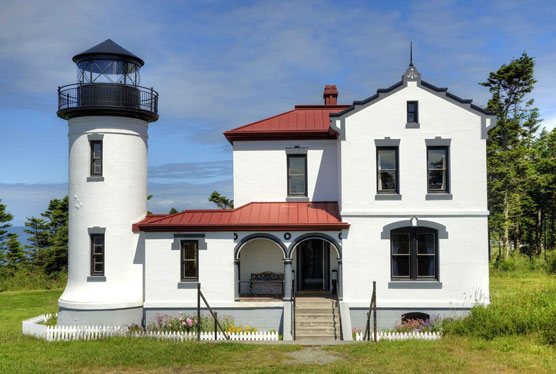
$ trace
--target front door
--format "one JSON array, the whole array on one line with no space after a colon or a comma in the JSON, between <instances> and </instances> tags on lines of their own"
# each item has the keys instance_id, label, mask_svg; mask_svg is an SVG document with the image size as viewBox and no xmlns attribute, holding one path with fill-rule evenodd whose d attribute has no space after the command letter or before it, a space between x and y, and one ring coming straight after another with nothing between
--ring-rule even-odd
<instances>
[{"instance_id":1,"label":"front door","mask_svg":"<svg viewBox=\"0 0 556 374\"><path fill-rule=\"evenodd\" d=\"M324 291L328 290L329 247L327 242L319 239L310 239L298 244L297 251L298 285L298 290L303 291Z\"/></svg>"}]
</instances>

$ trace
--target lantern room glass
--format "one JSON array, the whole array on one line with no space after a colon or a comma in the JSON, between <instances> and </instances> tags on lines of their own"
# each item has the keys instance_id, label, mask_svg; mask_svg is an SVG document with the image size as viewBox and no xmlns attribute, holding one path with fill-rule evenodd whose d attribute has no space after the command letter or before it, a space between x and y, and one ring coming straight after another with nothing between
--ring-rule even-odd
<instances>
[{"instance_id":1,"label":"lantern room glass","mask_svg":"<svg viewBox=\"0 0 556 374\"><path fill-rule=\"evenodd\" d=\"M139 72L140 66L134 63L124 61L112 60L91 60L87 61L82 61L77 64L77 76L78 82L82 84L101 83L108 83L121 84L133 86L138 86L140 83L140 76Z\"/></svg>"}]
</instances>

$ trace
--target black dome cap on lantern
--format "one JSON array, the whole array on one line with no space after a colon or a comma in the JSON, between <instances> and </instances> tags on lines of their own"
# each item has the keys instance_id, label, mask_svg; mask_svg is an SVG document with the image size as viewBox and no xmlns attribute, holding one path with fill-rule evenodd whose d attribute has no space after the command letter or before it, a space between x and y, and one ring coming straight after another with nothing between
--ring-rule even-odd
<instances>
[{"instance_id":1,"label":"black dome cap on lantern","mask_svg":"<svg viewBox=\"0 0 556 374\"><path fill-rule=\"evenodd\" d=\"M108 39L103 42L89 49L74 56L72 60L76 63L93 60L112 60L125 61L135 63L142 67L144 64L143 60L119 45L110 39Z\"/></svg>"}]
</instances>

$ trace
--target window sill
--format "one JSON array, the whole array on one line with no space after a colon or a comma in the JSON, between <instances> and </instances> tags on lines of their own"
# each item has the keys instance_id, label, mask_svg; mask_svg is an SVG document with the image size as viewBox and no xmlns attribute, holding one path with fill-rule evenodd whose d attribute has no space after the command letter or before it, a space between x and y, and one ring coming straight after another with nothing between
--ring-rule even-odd
<instances>
[{"instance_id":1,"label":"window sill","mask_svg":"<svg viewBox=\"0 0 556 374\"><path fill-rule=\"evenodd\" d=\"M388 283L388 289L442 289L442 282L438 281L392 281Z\"/></svg>"},{"instance_id":2,"label":"window sill","mask_svg":"<svg viewBox=\"0 0 556 374\"><path fill-rule=\"evenodd\" d=\"M449 193L427 193L425 197L426 200L451 200L453 199L453 195Z\"/></svg>"},{"instance_id":3,"label":"window sill","mask_svg":"<svg viewBox=\"0 0 556 374\"><path fill-rule=\"evenodd\" d=\"M306 196L288 196L286 199L286 201L291 202L308 202L309 200L310 199Z\"/></svg>"},{"instance_id":4,"label":"window sill","mask_svg":"<svg viewBox=\"0 0 556 374\"><path fill-rule=\"evenodd\" d=\"M420 128L420 123L416 122L407 122L405 127L408 128L412 129L416 129Z\"/></svg>"},{"instance_id":5,"label":"window sill","mask_svg":"<svg viewBox=\"0 0 556 374\"><path fill-rule=\"evenodd\" d=\"M401 194L393 193L383 193L381 194L376 194L375 196L375 200L400 200L402 199L402 195Z\"/></svg>"},{"instance_id":6,"label":"window sill","mask_svg":"<svg viewBox=\"0 0 556 374\"><path fill-rule=\"evenodd\" d=\"M87 278L87 282L106 282L106 276L88 276Z\"/></svg>"},{"instance_id":7,"label":"window sill","mask_svg":"<svg viewBox=\"0 0 556 374\"><path fill-rule=\"evenodd\" d=\"M102 182L104 181L104 177L102 176L90 176L88 177L87 178L87 182Z\"/></svg>"},{"instance_id":8,"label":"window sill","mask_svg":"<svg viewBox=\"0 0 556 374\"><path fill-rule=\"evenodd\" d=\"M193 280L189 281L182 281L177 283L177 288L180 289L197 289L198 285L198 280Z\"/></svg>"}]
</instances>

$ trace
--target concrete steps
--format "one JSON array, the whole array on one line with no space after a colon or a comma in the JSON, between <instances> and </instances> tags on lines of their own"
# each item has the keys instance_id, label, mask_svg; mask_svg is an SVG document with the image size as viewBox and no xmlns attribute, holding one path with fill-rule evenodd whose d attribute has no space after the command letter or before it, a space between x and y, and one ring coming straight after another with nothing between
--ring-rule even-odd
<instances>
[{"instance_id":1,"label":"concrete steps","mask_svg":"<svg viewBox=\"0 0 556 374\"><path fill-rule=\"evenodd\" d=\"M340 340L340 327L339 312L335 300L321 297L301 297L296 300L295 318L296 340L303 342L328 342L336 340Z\"/></svg>"}]
</instances>

